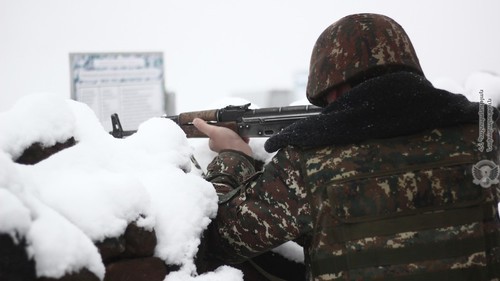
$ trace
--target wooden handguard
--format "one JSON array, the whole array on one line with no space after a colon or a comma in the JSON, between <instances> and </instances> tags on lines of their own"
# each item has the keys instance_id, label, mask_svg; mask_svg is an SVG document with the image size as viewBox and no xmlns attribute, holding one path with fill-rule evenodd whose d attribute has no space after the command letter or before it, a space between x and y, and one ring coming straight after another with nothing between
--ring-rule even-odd
<instances>
[{"instance_id":1,"label":"wooden handguard","mask_svg":"<svg viewBox=\"0 0 500 281\"><path fill-rule=\"evenodd\" d=\"M191 122L190 124L184 124L180 125L181 129L185 132L187 138L207 138L207 136L198 130ZM237 122L220 122L214 123L208 122L212 125L224 127L228 128L232 130L237 133L238 133L238 129L236 123Z\"/></svg>"},{"instance_id":2,"label":"wooden handguard","mask_svg":"<svg viewBox=\"0 0 500 281\"><path fill-rule=\"evenodd\" d=\"M206 121L217 121L217 110L207 110L205 111L187 112L179 114L178 117L178 124L181 125L192 124L193 119L197 117L202 119Z\"/></svg>"}]
</instances>

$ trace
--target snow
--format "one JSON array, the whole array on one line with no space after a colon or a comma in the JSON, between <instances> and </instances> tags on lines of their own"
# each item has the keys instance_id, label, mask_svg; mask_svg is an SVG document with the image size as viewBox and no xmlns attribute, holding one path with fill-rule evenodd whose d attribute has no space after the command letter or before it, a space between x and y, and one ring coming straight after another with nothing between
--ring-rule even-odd
<instances>
[{"instance_id":1,"label":"snow","mask_svg":"<svg viewBox=\"0 0 500 281\"><path fill-rule=\"evenodd\" d=\"M0 205L0 218L10 218L0 220L0 233L7 233L11 235L16 242L17 240L17 233L27 233L31 221L30 216L30 212L22 203L18 198L9 191L5 189L0 189L0 202L3 202Z\"/></svg>"},{"instance_id":2,"label":"snow","mask_svg":"<svg viewBox=\"0 0 500 281\"><path fill-rule=\"evenodd\" d=\"M478 71L469 75L465 82L465 89L466 93L470 100L479 101L480 96L479 93L482 89L485 101L490 97L494 106L500 105L500 76L491 73Z\"/></svg>"},{"instance_id":3,"label":"snow","mask_svg":"<svg viewBox=\"0 0 500 281\"><path fill-rule=\"evenodd\" d=\"M472 73L465 79L464 83L460 83L448 77L442 77L434 79L430 82L437 88L444 89L454 93L464 94L470 101L480 102L480 92L484 93L483 94L485 104L489 98L491 99L492 105L496 106L500 105L500 76L489 72L477 71Z\"/></svg>"},{"instance_id":4,"label":"snow","mask_svg":"<svg viewBox=\"0 0 500 281\"><path fill-rule=\"evenodd\" d=\"M59 278L70 272L76 272L83 266L87 267L88 269L102 279L104 276L105 269L97 249L89 238L77 227L59 213L42 202L31 194L24 194L23 198L27 207L33 212L35 217L26 235L29 245L28 254L35 259L37 276L44 276L48 277Z\"/></svg>"},{"instance_id":5,"label":"snow","mask_svg":"<svg viewBox=\"0 0 500 281\"><path fill-rule=\"evenodd\" d=\"M458 93L462 94L466 92L465 91L464 87L454 80L450 78L445 77L442 77L438 78L433 80L435 81L432 81L433 86L440 89L444 89L453 93Z\"/></svg>"},{"instance_id":6,"label":"snow","mask_svg":"<svg viewBox=\"0 0 500 281\"><path fill-rule=\"evenodd\" d=\"M189 275L184 272L174 272L169 274L163 281L223 281L225 280L230 281L235 280L235 281L239 280L243 280L243 276L242 272L231 267L227 266L221 266L214 271L203 274L196 277Z\"/></svg>"},{"instance_id":7,"label":"snow","mask_svg":"<svg viewBox=\"0 0 500 281\"><path fill-rule=\"evenodd\" d=\"M273 249L272 251L281 255L292 261L294 261L298 263L304 263L304 254L303 249L300 245L293 241L289 241Z\"/></svg>"},{"instance_id":8,"label":"snow","mask_svg":"<svg viewBox=\"0 0 500 281\"><path fill-rule=\"evenodd\" d=\"M39 95L33 95L28 98L21 98L11 110L0 113L0 127L2 130L0 137L0 150L10 154L13 158L17 158L22 151L30 144L33 139L50 146L59 141L64 141L70 137L73 133L75 118L68 107L65 105L65 101L49 94L41 94ZM52 106L43 106L48 104Z\"/></svg>"},{"instance_id":9,"label":"snow","mask_svg":"<svg viewBox=\"0 0 500 281\"><path fill-rule=\"evenodd\" d=\"M84 104L43 94L28 96L19 101L12 109L0 114L0 198L3 203L0 207L0 232L10 234L14 237L24 237L27 242L29 255L35 259L37 276L57 278L85 267L102 279L104 275L104 267L94 242L122 234L129 223L137 220L139 225L148 228L155 228L158 240L155 255L168 263L181 265L178 275L185 281L188 275L197 280L193 258L200 242L200 235L215 215L217 208L217 197L212 185L194 173L189 173L191 167L190 156L194 151L181 129L171 120L163 118L153 118L143 123L136 134L126 139L115 139L104 130L91 110ZM22 165L12 162L26 147L35 142L50 146L58 142L63 142L72 135L78 143L34 165ZM223 268L209 276L232 276L231 280L242 280L234 270Z\"/></svg>"}]
</instances>

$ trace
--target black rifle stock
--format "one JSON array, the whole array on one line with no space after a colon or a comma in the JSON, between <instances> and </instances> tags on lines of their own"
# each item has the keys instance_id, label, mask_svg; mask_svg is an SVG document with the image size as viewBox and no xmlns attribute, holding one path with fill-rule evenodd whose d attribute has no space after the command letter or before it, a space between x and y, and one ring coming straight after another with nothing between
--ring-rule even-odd
<instances>
[{"instance_id":1,"label":"black rifle stock","mask_svg":"<svg viewBox=\"0 0 500 281\"><path fill-rule=\"evenodd\" d=\"M276 134L289 125L297 121L320 113L324 109L311 105L291 106L254 109L249 108L250 104L244 104L246 105L236 106L231 105L220 109L180 113L179 115L171 116L161 116L170 119L179 125L188 138L202 138L207 136L196 129L192 123L194 118L200 118L213 125L222 126L232 130L242 137L269 137ZM113 130L111 133L114 137L119 138L125 137L131 135L137 131L124 131L121 125L117 114L116 113L111 116Z\"/></svg>"}]
</instances>

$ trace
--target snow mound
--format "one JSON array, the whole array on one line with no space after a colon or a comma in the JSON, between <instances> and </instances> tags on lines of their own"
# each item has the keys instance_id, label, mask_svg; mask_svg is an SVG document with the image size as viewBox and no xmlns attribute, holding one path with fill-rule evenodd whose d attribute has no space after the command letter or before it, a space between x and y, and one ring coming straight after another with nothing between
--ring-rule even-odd
<instances>
[{"instance_id":1,"label":"snow mound","mask_svg":"<svg viewBox=\"0 0 500 281\"><path fill-rule=\"evenodd\" d=\"M0 232L10 234L13 238L22 237L26 239L29 256L35 259L37 276L56 278L86 268L102 279L104 275L104 266L94 243L107 238L121 235L129 223L136 221L139 226L155 230L157 237L155 255L169 264L181 265L180 270L167 280L190 280L186 275L198 280L224 280L223 276L230 275L233 280L242 280L241 274L225 268L207 275L196 277L194 259L202 232L217 213L217 196L212 185L194 173L189 173L191 166L190 157L194 150L179 127L169 119L153 118L141 124L136 134L125 139L116 139L103 129L94 113L84 104L43 94L24 97L11 110L0 113L0 224ZM74 136L76 144L32 166L18 164L13 161L32 143L40 143L47 147L66 140Z\"/></svg>"}]
</instances>

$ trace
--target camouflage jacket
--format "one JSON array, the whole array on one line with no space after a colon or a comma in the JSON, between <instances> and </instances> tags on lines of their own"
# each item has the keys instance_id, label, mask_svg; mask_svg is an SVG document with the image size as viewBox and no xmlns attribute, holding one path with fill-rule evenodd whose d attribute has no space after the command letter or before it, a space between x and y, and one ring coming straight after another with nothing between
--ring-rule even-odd
<instances>
[{"instance_id":1,"label":"camouflage jacket","mask_svg":"<svg viewBox=\"0 0 500 281\"><path fill-rule=\"evenodd\" d=\"M281 148L267 165L260 171L255 170L253 160L235 151L222 151L208 167L207 179L213 183L220 195L218 215L213 224L210 239L219 247L213 251L221 258L229 262L238 262L273 248L289 240L300 239L303 243L309 280L493 280L500 277L500 225L498 215L498 183L485 189L473 181L481 176L473 174L473 165L486 158L498 164L498 151L495 146L489 154L481 153L478 148L479 125L466 123L424 130L410 135L369 139L348 144L312 145L287 145Z\"/></svg>"}]
</instances>

